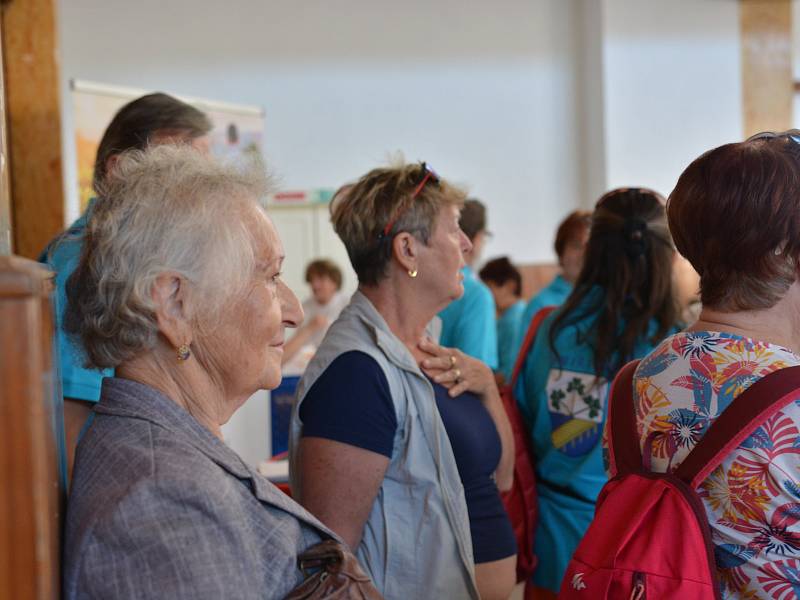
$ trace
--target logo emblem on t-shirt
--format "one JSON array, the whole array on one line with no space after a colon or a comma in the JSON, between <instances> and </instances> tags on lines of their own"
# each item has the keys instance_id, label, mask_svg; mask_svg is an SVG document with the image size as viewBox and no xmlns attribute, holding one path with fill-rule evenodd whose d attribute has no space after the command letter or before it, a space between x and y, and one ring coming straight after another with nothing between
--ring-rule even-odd
<instances>
[{"instance_id":1,"label":"logo emblem on t-shirt","mask_svg":"<svg viewBox=\"0 0 800 600\"><path fill-rule=\"evenodd\" d=\"M584 573L577 573L572 577L571 584L573 589L578 590L582 590L587 588L586 583L583 581Z\"/></svg>"},{"instance_id":2,"label":"logo emblem on t-shirt","mask_svg":"<svg viewBox=\"0 0 800 600\"><path fill-rule=\"evenodd\" d=\"M555 369L550 372L547 385L548 409L551 418L552 442L555 448L568 455L575 457L584 455L593 449L600 440L608 385L605 379L596 379L595 375Z\"/></svg>"}]
</instances>

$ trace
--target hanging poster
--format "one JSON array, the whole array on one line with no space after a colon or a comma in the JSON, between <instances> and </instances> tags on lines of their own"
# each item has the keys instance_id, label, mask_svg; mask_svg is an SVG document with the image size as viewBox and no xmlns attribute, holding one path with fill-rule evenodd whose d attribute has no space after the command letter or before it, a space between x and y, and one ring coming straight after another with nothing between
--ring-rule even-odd
<instances>
[{"instance_id":1,"label":"hanging poster","mask_svg":"<svg viewBox=\"0 0 800 600\"><path fill-rule=\"evenodd\" d=\"M92 183L95 155L104 131L117 111L127 103L152 91L74 80L71 84L73 107L80 208L81 212L93 195ZM214 126L209 136L212 155L222 157L235 157L251 153L262 154L265 119L263 109L259 107L240 105L182 96L172 94L177 98L195 106L207 114Z\"/></svg>"}]
</instances>

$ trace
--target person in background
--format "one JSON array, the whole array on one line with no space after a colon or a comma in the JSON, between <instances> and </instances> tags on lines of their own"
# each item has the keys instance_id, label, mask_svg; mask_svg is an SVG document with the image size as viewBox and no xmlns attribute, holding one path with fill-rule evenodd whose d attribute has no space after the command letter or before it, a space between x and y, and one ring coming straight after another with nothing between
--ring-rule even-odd
<instances>
[{"instance_id":1,"label":"person in background","mask_svg":"<svg viewBox=\"0 0 800 600\"><path fill-rule=\"evenodd\" d=\"M678 250L699 273L702 305L698 320L686 330L665 340L641 362L634 375L634 400L638 439L644 454L649 442L652 471L664 473L676 470L720 415L724 414L735 398L764 376L781 369L800 365L800 203L800 130L778 134L757 134L745 142L722 145L701 155L684 170L670 196L667 210L669 225ZM797 399L772 414L762 426L729 453L697 490L709 523L722 598L795 598L800 588L800 532L795 512L800 506L800 452L800 393L795 392Z\"/></svg>"},{"instance_id":2,"label":"person in background","mask_svg":"<svg viewBox=\"0 0 800 600\"><path fill-rule=\"evenodd\" d=\"M286 343L283 359L284 372L288 374L301 374L324 337L330 324L336 319L349 300L341 291L342 281L342 272L333 261L326 259L317 259L308 264L304 278L311 288L312 296L303 302L305 322Z\"/></svg>"},{"instance_id":3,"label":"person in background","mask_svg":"<svg viewBox=\"0 0 800 600\"><path fill-rule=\"evenodd\" d=\"M389 600L414 598L506 600L514 587L517 543L499 494L513 483L513 437L492 372L485 364L456 349L442 348L429 339L437 312L465 292L461 270L471 245L458 223L463 194L422 163L375 169L335 197L332 225L344 243L360 286L327 334L299 384L290 437L290 473L293 495L353 548L379 590Z\"/></svg>"},{"instance_id":4,"label":"person in background","mask_svg":"<svg viewBox=\"0 0 800 600\"><path fill-rule=\"evenodd\" d=\"M535 550L540 562L532 579L540 598L555 598L568 563L593 518L596 499L607 478L603 463L601 438L605 421L609 384L622 366L631 359L644 356L666 337L677 331L678 306L673 291L672 265L675 253L667 226L663 197L651 190L636 188L611 190L598 201L592 218L585 263L566 302L543 321L516 385L515 396L530 430L535 459L540 517L535 536Z\"/></svg>"},{"instance_id":5,"label":"person in background","mask_svg":"<svg viewBox=\"0 0 800 600\"><path fill-rule=\"evenodd\" d=\"M304 580L297 556L322 540L336 539L335 534L244 462L222 439L221 426L257 391L279 385L285 329L299 325L304 315L296 298L279 277L285 250L262 204L268 185L262 164L227 166L188 147L161 146L125 154L101 186L102 194L87 223L80 260L68 282L65 328L80 339L90 366L115 370L115 375L104 379L94 418L79 442L67 511L64 548L63 591L65 600L170 598L176 600L281 599Z\"/></svg>"},{"instance_id":6,"label":"person in background","mask_svg":"<svg viewBox=\"0 0 800 600\"><path fill-rule=\"evenodd\" d=\"M91 200L82 215L64 232L50 242L39 258L55 272L55 297L56 335L58 343L58 365L64 402L64 419L68 470L71 472L75 445L94 404L99 400L102 378L113 376L113 369L108 368L97 370L84 368L82 354L63 330L63 316L66 306L65 283L77 265L83 246L87 221L98 199ZM120 154L127 150L144 148L150 145L169 144L187 144L206 152L209 146L208 134L213 126L205 114L192 106L163 93L154 93L139 98L125 105L116 113L101 139L96 155L93 177L93 187L98 194L106 178L113 170Z\"/></svg>"},{"instance_id":7,"label":"person in background","mask_svg":"<svg viewBox=\"0 0 800 600\"><path fill-rule=\"evenodd\" d=\"M588 211L574 211L567 216L557 229L554 246L561 272L549 284L530 299L523 313L517 344L517 349L521 345L528 327L536 313L542 308L549 306L559 306L565 302L580 274L584 259L584 255L589 235L592 213Z\"/></svg>"},{"instance_id":8,"label":"person in background","mask_svg":"<svg viewBox=\"0 0 800 600\"><path fill-rule=\"evenodd\" d=\"M488 235L485 205L476 199L469 199L464 203L459 222L460 226L471 242L471 247L466 252L464 258L466 265L462 268L464 293L462 297L452 302L438 314L442 322L440 342L443 346L457 348L469 355L479 359L494 370L498 369L497 337L495 325L495 307L491 292L477 277L473 269L478 263Z\"/></svg>"},{"instance_id":9,"label":"person in background","mask_svg":"<svg viewBox=\"0 0 800 600\"><path fill-rule=\"evenodd\" d=\"M526 304L521 299L522 281L520 272L511 262L508 257L500 257L486 263L479 273L481 280L487 285L493 296L496 309L496 321L499 365L498 370L504 380L508 380L511 376L517 352L517 341Z\"/></svg>"}]
</instances>

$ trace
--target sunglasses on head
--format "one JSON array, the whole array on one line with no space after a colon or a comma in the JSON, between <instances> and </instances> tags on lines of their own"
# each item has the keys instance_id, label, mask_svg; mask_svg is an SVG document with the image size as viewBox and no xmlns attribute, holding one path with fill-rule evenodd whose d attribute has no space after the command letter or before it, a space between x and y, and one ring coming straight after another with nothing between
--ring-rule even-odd
<instances>
[{"instance_id":1,"label":"sunglasses on head","mask_svg":"<svg viewBox=\"0 0 800 600\"><path fill-rule=\"evenodd\" d=\"M441 180L438 175L432 168L428 166L426 162L422 162L420 180L414 189L409 200L405 205L401 205L400 209L390 218L378 237L382 240L388 237L392 229L399 219L421 193L427 183L430 181L438 185Z\"/></svg>"},{"instance_id":2,"label":"sunglasses on head","mask_svg":"<svg viewBox=\"0 0 800 600\"><path fill-rule=\"evenodd\" d=\"M800 145L800 130L796 129L790 129L782 132L769 132L769 131L757 133L747 138L746 142L749 142L761 139L786 138Z\"/></svg>"}]
</instances>

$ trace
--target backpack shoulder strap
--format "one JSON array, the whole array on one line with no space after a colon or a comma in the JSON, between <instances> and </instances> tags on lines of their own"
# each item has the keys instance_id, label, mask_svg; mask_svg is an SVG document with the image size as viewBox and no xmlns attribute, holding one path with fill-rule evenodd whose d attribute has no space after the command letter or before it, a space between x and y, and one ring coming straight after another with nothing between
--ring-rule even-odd
<instances>
[{"instance_id":1,"label":"backpack shoulder strap","mask_svg":"<svg viewBox=\"0 0 800 600\"><path fill-rule=\"evenodd\" d=\"M793 400L800 399L800 365L777 370L761 378L736 397L732 402L718 417L675 472L676 476L691 486L692 490L697 488L722 461L728 455L768 419Z\"/></svg>"},{"instance_id":2,"label":"backpack shoulder strap","mask_svg":"<svg viewBox=\"0 0 800 600\"><path fill-rule=\"evenodd\" d=\"M609 466L618 474L634 472L642 469L642 457L636 425L636 413L633 402L633 377L640 360L635 360L626 364L618 373L612 383L609 395L609 413L607 417L607 425L610 438L608 442L609 460Z\"/></svg>"},{"instance_id":3,"label":"backpack shoulder strap","mask_svg":"<svg viewBox=\"0 0 800 600\"><path fill-rule=\"evenodd\" d=\"M527 331L525 338L517 356L511 378L510 383L512 389L516 386L516 382L535 339L539 327L544 320L557 306L546 306L537 311L532 319Z\"/></svg>"}]
</instances>

